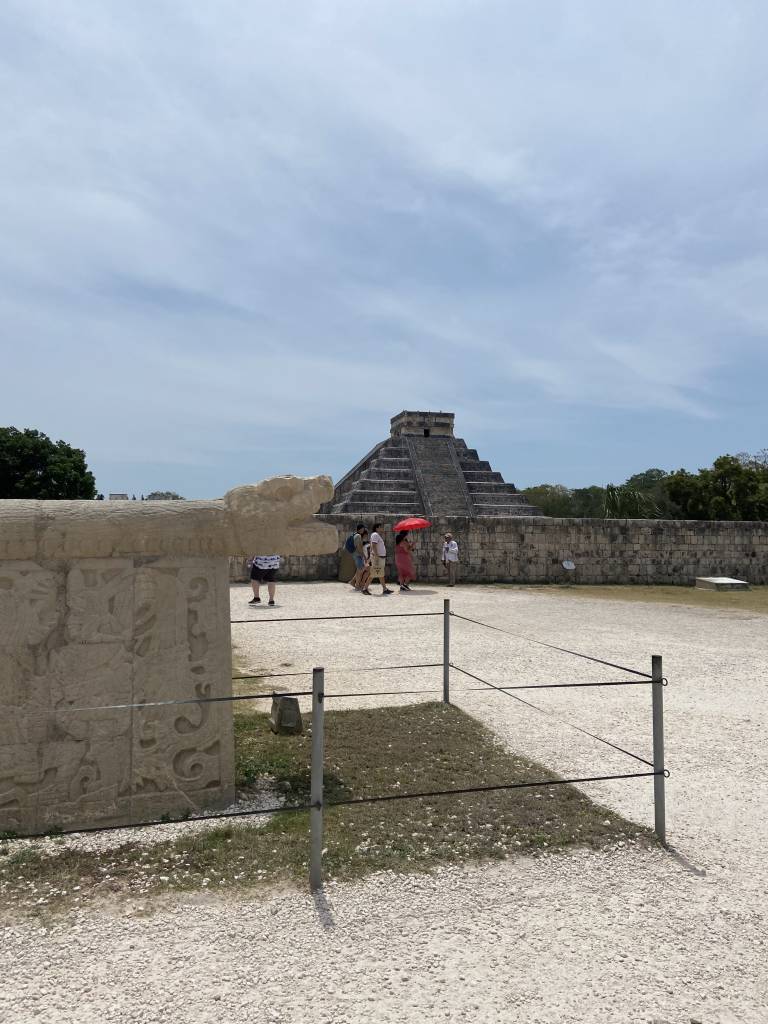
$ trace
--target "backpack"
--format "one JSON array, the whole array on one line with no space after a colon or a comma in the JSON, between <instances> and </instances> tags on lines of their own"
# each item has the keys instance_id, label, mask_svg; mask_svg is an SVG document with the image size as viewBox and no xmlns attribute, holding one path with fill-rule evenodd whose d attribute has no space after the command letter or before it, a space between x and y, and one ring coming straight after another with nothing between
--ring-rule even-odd
<instances>
[{"instance_id":1,"label":"backpack","mask_svg":"<svg viewBox=\"0 0 768 1024\"><path fill-rule=\"evenodd\" d=\"M354 534L350 534L345 542L344 547L350 554L354 554L355 550L356 550L354 540Z\"/></svg>"}]
</instances>

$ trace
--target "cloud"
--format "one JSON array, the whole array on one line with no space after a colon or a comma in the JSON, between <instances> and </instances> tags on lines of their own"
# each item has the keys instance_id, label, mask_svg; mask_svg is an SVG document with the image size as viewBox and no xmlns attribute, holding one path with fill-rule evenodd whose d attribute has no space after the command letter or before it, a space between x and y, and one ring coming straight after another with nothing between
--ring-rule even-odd
<instances>
[{"instance_id":1,"label":"cloud","mask_svg":"<svg viewBox=\"0 0 768 1024\"><path fill-rule=\"evenodd\" d=\"M599 445L605 416L622 415L623 429L653 413L690 438L690 459L699 460L699 423L731 421L749 449L755 427L720 392L719 383L765 361L766 138L760 123L764 78L761 44L768 15L760 3L652 2L635 9L583 0L509 3L451 0L294 3L287 7L185 4L178 0L131 4L29 0L6 4L0 16L0 117L0 305L8 368L0 384L5 419L68 436L95 454L102 488L120 490L126 463L203 468L191 485L215 492L247 461L251 477L281 462L293 469L304 438L337 476L385 432L389 416L404 406L452 408L502 444L558 429L568 445L574 408Z\"/></svg>"}]
</instances>

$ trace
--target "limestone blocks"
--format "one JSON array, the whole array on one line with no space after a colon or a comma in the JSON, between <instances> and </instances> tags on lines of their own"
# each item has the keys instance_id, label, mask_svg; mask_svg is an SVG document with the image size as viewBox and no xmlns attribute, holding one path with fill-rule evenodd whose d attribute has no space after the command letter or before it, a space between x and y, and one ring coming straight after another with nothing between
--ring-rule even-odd
<instances>
[{"instance_id":1,"label":"limestone blocks","mask_svg":"<svg viewBox=\"0 0 768 1024\"><path fill-rule=\"evenodd\" d=\"M231 803L234 795L232 712L229 702L199 702L231 694L231 662L228 555L246 552L319 553L337 550L336 529L310 521L313 511L333 493L329 479L281 477L230 491L223 500L206 502L0 502L0 831L31 833L52 829L124 824ZM162 700L187 702L151 707Z\"/></svg>"}]
</instances>

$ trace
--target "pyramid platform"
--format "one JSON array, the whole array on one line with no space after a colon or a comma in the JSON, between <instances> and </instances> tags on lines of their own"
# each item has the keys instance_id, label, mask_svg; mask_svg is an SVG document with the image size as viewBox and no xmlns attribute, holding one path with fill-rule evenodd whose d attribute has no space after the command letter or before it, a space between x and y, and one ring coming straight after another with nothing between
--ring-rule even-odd
<instances>
[{"instance_id":1,"label":"pyramid platform","mask_svg":"<svg viewBox=\"0 0 768 1024\"><path fill-rule=\"evenodd\" d=\"M464 441L454 436L454 414L441 412L404 411L392 418L389 438L379 443L336 484L333 499L321 508L324 514L358 515L365 518L421 515L431 518L458 516L470 518L483 517L501 518L543 516L541 510L534 506L472 449Z\"/></svg>"}]
</instances>

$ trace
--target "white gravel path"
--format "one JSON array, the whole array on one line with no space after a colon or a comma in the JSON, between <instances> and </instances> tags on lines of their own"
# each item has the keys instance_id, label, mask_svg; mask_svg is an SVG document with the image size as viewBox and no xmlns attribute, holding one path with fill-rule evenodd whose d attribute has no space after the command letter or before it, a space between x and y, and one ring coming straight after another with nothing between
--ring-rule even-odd
<instances>
[{"instance_id":1,"label":"white gravel path","mask_svg":"<svg viewBox=\"0 0 768 1024\"><path fill-rule=\"evenodd\" d=\"M86 911L45 931L28 921L13 923L0 933L0 1021L300 1022L520 1021L565 1024L635 1021L765 1024L768 1020L768 868L766 864L768 764L764 741L768 717L765 687L767 618L754 614L604 601L490 587L424 588L409 595L365 599L335 583L280 586L277 609L248 609L246 588L233 588L233 618L438 609L449 595L455 611L626 665L648 670L651 653L663 653L667 687L668 832L674 851L618 849L599 854L584 851L441 871L432 877L379 875L358 883L330 884L317 900L306 893L168 899L150 918L121 903L110 911ZM440 685L440 669L374 674L348 674L338 669L393 662L441 660L442 636L439 618L232 627L240 656L253 671L290 671L325 664L329 692ZM505 741L561 773L592 774L635 770L636 763L501 694L458 693L473 683L454 673L454 700L486 721ZM623 674L453 620L453 661L495 682L623 678ZM527 691L522 696L645 757L650 755L650 696L646 687ZM652 781L638 779L583 786L590 795L642 823L652 823ZM349 698L334 706L383 703L386 698Z\"/></svg>"}]
</instances>

